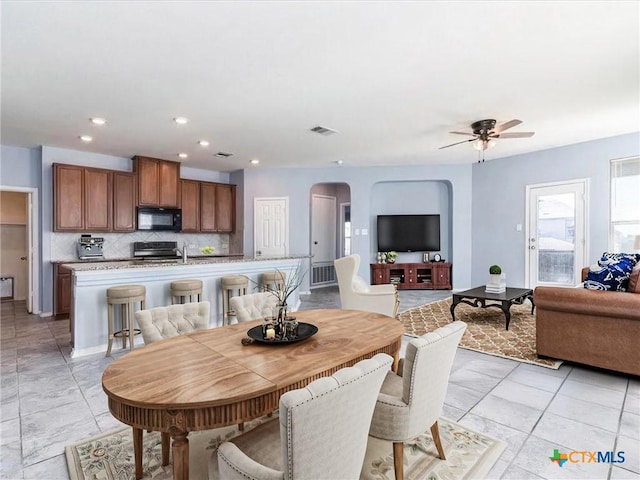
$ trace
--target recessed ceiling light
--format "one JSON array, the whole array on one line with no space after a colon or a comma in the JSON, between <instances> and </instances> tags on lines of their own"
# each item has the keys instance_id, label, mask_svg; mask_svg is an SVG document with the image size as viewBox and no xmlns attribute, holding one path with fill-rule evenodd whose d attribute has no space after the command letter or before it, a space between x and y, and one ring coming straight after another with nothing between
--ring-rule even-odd
<instances>
[{"instance_id":1,"label":"recessed ceiling light","mask_svg":"<svg viewBox=\"0 0 640 480\"><path fill-rule=\"evenodd\" d=\"M260 161L259 159L254 159L250 160L250 162L252 165L257 165L261 162Z\"/></svg>"},{"instance_id":2,"label":"recessed ceiling light","mask_svg":"<svg viewBox=\"0 0 640 480\"><path fill-rule=\"evenodd\" d=\"M188 154L186 153L178 153L178 157L183 158L181 159L185 159L188 158Z\"/></svg>"},{"instance_id":3,"label":"recessed ceiling light","mask_svg":"<svg viewBox=\"0 0 640 480\"><path fill-rule=\"evenodd\" d=\"M342 160L338 160L334 162L336 163L336 164L340 166L343 165L344 161Z\"/></svg>"},{"instance_id":4,"label":"recessed ceiling light","mask_svg":"<svg viewBox=\"0 0 640 480\"><path fill-rule=\"evenodd\" d=\"M210 145L209 141L205 140L201 140L197 143L203 147L206 147Z\"/></svg>"},{"instance_id":5,"label":"recessed ceiling light","mask_svg":"<svg viewBox=\"0 0 640 480\"><path fill-rule=\"evenodd\" d=\"M185 117L176 117L172 120L174 120L174 122L182 125L188 123L188 119Z\"/></svg>"},{"instance_id":6,"label":"recessed ceiling light","mask_svg":"<svg viewBox=\"0 0 640 480\"><path fill-rule=\"evenodd\" d=\"M90 120L93 124L98 125L104 125L106 122L105 118L95 117L94 118L90 118Z\"/></svg>"},{"instance_id":7,"label":"recessed ceiling light","mask_svg":"<svg viewBox=\"0 0 640 480\"><path fill-rule=\"evenodd\" d=\"M94 139L91 136L87 135L82 135L78 138L84 142L90 142Z\"/></svg>"}]
</instances>

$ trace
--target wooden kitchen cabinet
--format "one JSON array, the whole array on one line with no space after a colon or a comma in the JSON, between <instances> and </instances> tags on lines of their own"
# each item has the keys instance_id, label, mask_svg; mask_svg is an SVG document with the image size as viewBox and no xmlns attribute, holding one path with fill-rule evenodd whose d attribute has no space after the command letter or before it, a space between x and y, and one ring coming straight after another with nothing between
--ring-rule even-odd
<instances>
[{"instance_id":1,"label":"wooden kitchen cabinet","mask_svg":"<svg viewBox=\"0 0 640 480\"><path fill-rule=\"evenodd\" d=\"M232 233L235 229L235 185L200 182L200 232Z\"/></svg>"},{"instance_id":2,"label":"wooden kitchen cabinet","mask_svg":"<svg viewBox=\"0 0 640 480\"><path fill-rule=\"evenodd\" d=\"M84 229L87 231L110 231L112 226L112 183L111 172L107 170L84 168Z\"/></svg>"},{"instance_id":3,"label":"wooden kitchen cabinet","mask_svg":"<svg viewBox=\"0 0 640 480\"><path fill-rule=\"evenodd\" d=\"M236 189L235 185L225 184L216 184L216 213L217 231L223 233L231 233L235 231L235 207Z\"/></svg>"},{"instance_id":4,"label":"wooden kitchen cabinet","mask_svg":"<svg viewBox=\"0 0 640 480\"><path fill-rule=\"evenodd\" d=\"M54 264L54 300L55 298L54 312L55 318L64 318L68 317L71 309L72 280L71 271L62 267L58 264Z\"/></svg>"},{"instance_id":5,"label":"wooden kitchen cabinet","mask_svg":"<svg viewBox=\"0 0 640 480\"><path fill-rule=\"evenodd\" d=\"M84 168L76 166L57 164L53 164L54 195L54 231L84 231L83 193L84 183Z\"/></svg>"},{"instance_id":6,"label":"wooden kitchen cabinet","mask_svg":"<svg viewBox=\"0 0 640 480\"><path fill-rule=\"evenodd\" d=\"M113 179L113 231L124 232L132 232L136 230L136 211L135 207L136 201L136 177L133 173L113 171L112 175Z\"/></svg>"},{"instance_id":7,"label":"wooden kitchen cabinet","mask_svg":"<svg viewBox=\"0 0 640 480\"><path fill-rule=\"evenodd\" d=\"M112 223L111 209L112 201L112 184L111 171L107 170L60 164L53 164L54 190L54 231L82 232L87 231L110 231Z\"/></svg>"},{"instance_id":8,"label":"wooden kitchen cabinet","mask_svg":"<svg viewBox=\"0 0 640 480\"><path fill-rule=\"evenodd\" d=\"M137 176L138 199L137 204L141 206L164 207L170 207L177 208L180 204L180 163L140 156L133 157L134 167L134 171Z\"/></svg>"},{"instance_id":9,"label":"wooden kitchen cabinet","mask_svg":"<svg viewBox=\"0 0 640 480\"><path fill-rule=\"evenodd\" d=\"M181 180L181 198L182 220L182 232L200 232L200 183L202 182L191 180Z\"/></svg>"},{"instance_id":10,"label":"wooden kitchen cabinet","mask_svg":"<svg viewBox=\"0 0 640 480\"><path fill-rule=\"evenodd\" d=\"M386 284L390 283L396 285L398 289L451 289L451 263L447 262L430 262L426 263L398 263L370 264L371 280L372 284Z\"/></svg>"},{"instance_id":11,"label":"wooden kitchen cabinet","mask_svg":"<svg viewBox=\"0 0 640 480\"><path fill-rule=\"evenodd\" d=\"M200 231L205 232L217 232L216 214L216 210L215 206L216 202L216 183L200 182Z\"/></svg>"}]
</instances>

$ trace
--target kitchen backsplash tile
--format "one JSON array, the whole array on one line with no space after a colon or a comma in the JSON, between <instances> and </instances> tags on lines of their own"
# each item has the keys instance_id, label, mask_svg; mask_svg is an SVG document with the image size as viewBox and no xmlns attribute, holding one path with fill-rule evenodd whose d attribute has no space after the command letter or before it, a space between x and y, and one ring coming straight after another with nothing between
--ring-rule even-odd
<instances>
[{"instance_id":1,"label":"kitchen backsplash tile","mask_svg":"<svg viewBox=\"0 0 640 480\"><path fill-rule=\"evenodd\" d=\"M166 232L135 232L133 233L96 233L91 236L104 238L104 258L109 259L119 259L132 257L132 243L143 241L176 241L180 249L185 241L188 248L188 255L199 255L201 247L210 246L215 247L215 254L229 254L229 234L186 234ZM77 233L51 233L51 261L64 261L77 260L77 251L76 246L81 234Z\"/></svg>"}]
</instances>

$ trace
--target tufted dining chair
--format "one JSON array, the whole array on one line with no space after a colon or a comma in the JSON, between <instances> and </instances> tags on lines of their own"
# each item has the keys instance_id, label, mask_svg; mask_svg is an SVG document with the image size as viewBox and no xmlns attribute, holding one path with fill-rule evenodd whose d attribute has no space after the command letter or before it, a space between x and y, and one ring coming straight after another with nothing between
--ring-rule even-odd
<instances>
[{"instance_id":1,"label":"tufted dining chair","mask_svg":"<svg viewBox=\"0 0 640 480\"><path fill-rule=\"evenodd\" d=\"M222 443L209 462L209 479L240 480L254 479L269 480L285 480L359 479L366 450L369 426L379 389L394 359L386 354L377 354L372 358L360 361L352 367L343 368L332 375L315 380L303 388L287 392L280 397L278 418L265 423L230 441Z\"/></svg>"},{"instance_id":2,"label":"tufted dining chair","mask_svg":"<svg viewBox=\"0 0 640 480\"><path fill-rule=\"evenodd\" d=\"M135 317L146 345L163 339L173 337L208 328L209 324L210 305L208 301L178 304L162 307L157 307L146 310L140 310L135 313ZM137 479L142 478L142 429L133 426L135 477ZM162 465L166 466L169 462L170 437L168 432L161 432Z\"/></svg>"},{"instance_id":3,"label":"tufted dining chair","mask_svg":"<svg viewBox=\"0 0 640 480\"><path fill-rule=\"evenodd\" d=\"M405 357L401 359L398 368L398 373L388 372L381 389L374 412L369 434L374 437L393 442L394 467L396 480L403 480L403 443L423 433L430 428L437 451L441 459L446 459L440 438L437 421L442 411L450 373L457 347L466 328L466 324L461 321L456 321L412 340L407 344Z\"/></svg>"},{"instance_id":4,"label":"tufted dining chair","mask_svg":"<svg viewBox=\"0 0 640 480\"><path fill-rule=\"evenodd\" d=\"M149 344L163 339L177 336L199 330L207 329L209 325L210 305L208 301L197 302L171 305L164 307L157 307L146 310L140 310L135 313L136 320L141 331L145 344Z\"/></svg>"},{"instance_id":5,"label":"tufted dining chair","mask_svg":"<svg viewBox=\"0 0 640 480\"><path fill-rule=\"evenodd\" d=\"M230 300L230 309L234 311L238 322L243 322L260 319L265 317L274 315L274 311L277 303L277 298L272 292L261 292L233 297Z\"/></svg>"},{"instance_id":6,"label":"tufted dining chair","mask_svg":"<svg viewBox=\"0 0 640 480\"><path fill-rule=\"evenodd\" d=\"M348 309L361 310L379 313L394 317L397 315L399 304L399 298L396 286L391 284L383 285L370 285L361 277L357 275L360 263L360 257L357 253L348 256L337 259L334 262L338 281L341 304L343 309Z\"/></svg>"}]
</instances>

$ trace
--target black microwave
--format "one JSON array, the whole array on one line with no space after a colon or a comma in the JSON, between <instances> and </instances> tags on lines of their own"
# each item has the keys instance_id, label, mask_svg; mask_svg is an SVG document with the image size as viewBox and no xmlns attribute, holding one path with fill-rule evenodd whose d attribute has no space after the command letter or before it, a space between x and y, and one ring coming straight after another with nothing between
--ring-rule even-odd
<instances>
[{"instance_id":1,"label":"black microwave","mask_svg":"<svg viewBox=\"0 0 640 480\"><path fill-rule=\"evenodd\" d=\"M137 212L137 230L148 231L168 231L179 232L182 228L182 218L181 209L160 208L142 207L138 207Z\"/></svg>"}]
</instances>

